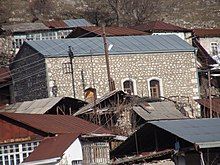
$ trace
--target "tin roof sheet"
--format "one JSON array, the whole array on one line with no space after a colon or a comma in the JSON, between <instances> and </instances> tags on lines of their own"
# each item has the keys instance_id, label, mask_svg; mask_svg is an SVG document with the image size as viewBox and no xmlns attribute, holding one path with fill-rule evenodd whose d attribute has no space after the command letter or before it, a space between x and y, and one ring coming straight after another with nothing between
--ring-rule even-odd
<instances>
[{"instance_id":1,"label":"tin roof sheet","mask_svg":"<svg viewBox=\"0 0 220 165\"><path fill-rule=\"evenodd\" d=\"M177 136L194 144L198 144L201 148L205 148L220 147L220 128L220 120L219 118L215 118L209 119L211 118L206 118L202 119L193 119L179 120L159 121L154 121L148 122L167 131Z\"/></svg>"},{"instance_id":2,"label":"tin roof sheet","mask_svg":"<svg viewBox=\"0 0 220 165\"><path fill-rule=\"evenodd\" d=\"M212 110L216 112L220 113L220 98L212 98ZM207 108L210 108L210 103L209 99L198 99L194 101L198 102L201 106L202 105Z\"/></svg>"},{"instance_id":3,"label":"tin roof sheet","mask_svg":"<svg viewBox=\"0 0 220 165\"><path fill-rule=\"evenodd\" d=\"M39 145L24 161L24 162L28 162L37 161L48 159L60 157L62 157L64 153L73 142L77 139L80 134L78 133L69 133L65 134L61 134L53 137L49 137L42 140Z\"/></svg>"},{"instance_id":4,"label":"tin roof sheet","mask_svg":"<svg viewBox=\"0 0 220 165\"><path fill-rule=\"evenodd\" d=\"M5 108L0 110L0 112L9 112L20 113L37 114L43 114L45 113L52 108L61 100L67 98L72 99L72 102L83 102L83 101L69 97L50 97L52 98L36 99L38 100L28 101L20 102L13 104L10 105L5 107Z\"/></svg>"},{"instance_id":5,"label":"tin roof sheet","mask_svg":"<svg viewBox=\"0 0 220 165\"><path fill-rule=\"evenodd\" d=\"M146 109L140 106L133 106L133 110L140 116L147 121L155 120L168 119L182 119L186 118L180 111L176 109L175 104L172 102L155 102L153 103L147 103L151 106ZM153 108L150 108L151 107Z\"/></svg>"},{"instance_id":6,"label":"tin roof sheet","mask_svg":"<svg viewBox=\"0 0 220 165\"><path fill-rule=\"evenodd\" d=\"M193 31L197 37L220 37L220 29L194 29Z\"/></svg>"},{"instance_id":7,"label":"tin roof sheet","mask_svg":"<svg viewBox=\"0 0 220 165\"><path fill-rule=\"evenodd\" d=\"M43 21L43 24L47 26L49 28L67 28L68 26L63 20L57 21L58 20L54 20L50 21Z\"/></svg>"},{"instance_id":8,"label":"tin roof sheet","mask_svg":"<svg viewBox=\"0 0 220 165\"><path fill-rule=\"evenodd\" d=\"M2 29L6 31L17 32L35 31L38 30L48 30L49 28L42 23L18 23L20 24L8 25L4 25L3 24Z\"/></svg>"},{"instance_id":9,"label":"tin roof sheet","mask_svg":"<svg viewBox=\"0 0 220 165\"><path fill-rule=\"evenodd\" d=\"M138 35L144 35L148 34L148 33L134 29L129 28L125 27L105 27L105 30L106 36L121 36ZM86 31L87 33L89 32L99 36L102 36L103 35L103 31L101 27L93 26L89 26L85 27L77 27L72 33L71 35L71 32L67 38L71 38L71 36L74 36L77 31L82 29Z\"/></svg>"},{"instance_id":10,"label":"tin roof sheet","mask_svg":"<svg viewBox=\"0 0 220 165\"><path fill-rule=\"evenodd\" d=\"M135 54L147 53L151 53L182 52L193 52L195 48L177 36L175 35L156 35L152 36L150 35L148 36L128 36L108 37L107 39L108 43L114 45L109 53L110 55L119 54ZM104 53L103 39L100 37L92 37L90 38L83 38L61 39L53 40L31 41L27 41L23 46L27 44L46 57L68 57L68 47L71 46L73 50L74 56L82 56L91 55L91 50L94 55L103 55Z\"/></svg>"},{"instance_id":11,"label":"tin roof sheet","mask_svg":"<svg viewBox=\"0 0 220 165\"><path fill-rule=\"evenodd\" d=\"M143 31L150 32L168 32L166 31L172 32L170 31L179 32L186 32L191 31L191 30L184 28L168 23L167 23L160 21L152 21L150 22L149 22L139 25L131 27L132 28Z\"/></svg>"},{"instance_id":12,"label":"tin roof sheet","mask_svg":"<svg viewBox=\"0 0 220 165\"><path fill-rule=\"evenodd\" d=\"M73 27L88 26L93 26L93 24L92 24L86 20L84 19L70 19L68 20L64 20L64 23L68 25L66 26Z\"/></svg>"},{"instance_id":13,"label":"tin roof sheet","mask_svg":"<svg viewBox=\"0 0 220 165\"><path fill-rule=\"evenodd\" d=\"M77 117L66 115L59 115L31 114L11 113L1 112L0 114L0 118L8 118L25 125L41 131L47 133L55 134L70 133L76 133L87 134L92 133L103 134L103 133L107 134L111 134L111 131L108 130L102 127L89 122L84 120Z\"/></svg>"}]
</instances>

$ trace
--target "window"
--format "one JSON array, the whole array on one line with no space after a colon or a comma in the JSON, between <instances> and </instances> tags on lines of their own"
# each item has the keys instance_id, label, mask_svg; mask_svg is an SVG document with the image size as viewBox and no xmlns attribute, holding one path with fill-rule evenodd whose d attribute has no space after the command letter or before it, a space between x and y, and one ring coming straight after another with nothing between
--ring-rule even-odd
<instances>
[{"instance_id":1,"label":"window","mask_svg":"<svg viewBox=\"0 0 220 165\"><path fill-rule=\"evenodd\" d=\"M134 94L134 90L133 81L129 80L125 81L123 83L124 92L125 92L131 95L132 94Z\"/></svg>"},{"instance_id":2,"label":"window","mask_svg":"<svg viewBox=\"0 0 220 165\"><path fill-rule=\"evenodd\" d=\"M72 165L82 165L82 160L73 160L72 163Z\"/></svg>"},{"instance_id":3,"label":"window","mask_svg":"<svg viewBox=\"0 0 220 165\"><path fill-rule=\"evenodd\" d=\"M155 98L159 98L160 96L160 88L159 81L157 80L151 80L150 83L150 89L151 97Z\"/></svg>"},{"instance_id":4,"label":"window","mask_svg":"<svg viewBox=\"0 0 220 165\"><path fill-rule=\"evenodd\" d=\"M212 56L217 55L218 55L218 43L216 42L212 42L211 45L211 55L214 55Z\"/></svg>"},{"instance_id":5,"label":"window","mask_svg":"<svg viewBox=\"0 0 220 165\"><path fill-rule=\"evenodd\" d=\"M64 63L62 64L63 72L63 73L67 74L71 73L71 63L69 62Z\"/></svg>"},{"instance_id":6,"label":"window","mask_svg":"<svg viewBox=\"0 0 220 165\"><path fill-rule=\"evenodd\" d=\"M163 92L162 79L155 77L153 77L147 80L148 86L149 97L158 98L161 96L163 96Z\"/></svg>"},{"instance_id":7,"label":"window","mask_svg":"<svg viewBox=\"0 0 220 165\"><path fill-rule=\"evenodd\" d=\"M39 144L39 142L30 142L26 143L14 144L8 145L4 145L0 146L0 164L3 165L16 165L22 162L25 158L29 156L29 155Z\"/></svg>"}]
</instances>

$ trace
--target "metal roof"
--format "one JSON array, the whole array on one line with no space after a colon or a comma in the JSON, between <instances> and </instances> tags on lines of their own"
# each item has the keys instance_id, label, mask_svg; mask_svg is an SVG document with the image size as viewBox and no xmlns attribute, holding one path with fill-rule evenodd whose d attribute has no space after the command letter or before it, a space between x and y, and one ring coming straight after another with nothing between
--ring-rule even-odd
<instances>
[{"instance_id":1,"label":"metal roof","mask_svg":"<svg viewBox=\"0 0 220 165\"><path fill-rule=\"evenodd\" d=\"M68 27L66 23L62 20L58 21L59 20L52 20L50 21L43 21L44 25L45 25L50 28L67 28Z\"/></svg>"},{"instance_id":2,"label":"metal roof","mask_svg":"<svg viewBox=\"0 0 220 165\"><path fill-rule=\"evenodd\" d=\"M140 116L145 120L148 121L154 120L169 119L181 119L186 118L180 111L176 109L175 104L172 102L156 102L152 103L147 103L151 106L146 108L148 109L144 109L143 107L139 106L133 106L133 110ZM153 108L150 108L151 107Z\"/></svg>"},{"instance_id":3,"label":"metal roof","mask_svg":"<svg viewBox=\"0 0 220 165\"><path fill-rule=\"evenodd\" d=\"M195 34L195 36L200 37L220 37L220 29L194 29L193 31Z\"/></svg>"},{"instance_id":4,"label":"metal roof","mask_svg":"<svg viewBox=\"0 0 220 165\"><path fill-rule=\"evenodd\" d=\"M72 102L79 102L77 101L83 102L83 101L69 97L50 97L52 98L36 99L38 100L28 101L20 102L13 104L10 105L5 107L4 109L0 110L0 112L9 112L20 113L37 114L43 114L45 113L52 108L60 101L63 99L67 98L72 99Z\"/></svg>"},{"instance_id":5,"label":"metal roof","mask_svg":"<svg viewBox=\"0 0 220 165\"><path fill-rule=\"evenodd\" d=\"M68 25L66 26L72 27L87 26L93 26L91 23L84 19L70 19L68 20L64 20L64 22Z\"/></svg>"},{"instance_id":6,"label":"metal roof","mask_svg":"<svg viewBox=\"0 0 220 165\"><path fill-rule=\"evenodd\" d=\"M35 31L38 30L48 30L49 28L42 23L21 23L17 24L11 25L6 25L2 26L2 30L6 31L17 32Z\"/></svg>"},{"instance_id":7,"label":"metal roof","mask_svg":"<svg viewBox=\"0 0 220 165\"><path fill-rule=\"evenodd\" d=\"M152 53L185 52L194 52L194 47L193 47L185 41L175 35L163 35L145 36L141 36L125 36L111 37L107 37L107 42L113 45L112 49L109 52L110 55L120 54L133 54ZM83 38L63 39L51 40L31 41L27 41L23 46L27 44L46 57L68 57L68 47L71 46L73 50L74 56L82 56L91 55L91 50L94 55L104 55L104 46L102 37L92 37L90 38Z\"/></svg>"},{"instance_id":8,"label":"metal roof","mask_svg":"<svg viewBox=\"0 0 220 165\"><path fill-rule=\"evenodd\" d=\"M68 38L73 38L78 37L83 38L79 36L87 37L96 36L101 36L103 35L103 31L101 27L93 26L89 26L85 27L78 27L73 30L67 37ZM121 36L138 35L147 35L148 33L141 31L125 27L105 27L105 30L106 36Z\"/></svg>"},{"instance_id":9,"label":"metal roof","mask_svg":"<svg viewBox=\"0 0 220 165\"><path fill-rule=\"evenodd\" d=\"M220 98L212 98L212 110L219 113L220 111ZM207 108L210 108L210 100L208 99L196 99L195 101L199 103L201 105L202 105Z\"/></svg>"},{"instance_id":10,"label":"metal roof","mask_svg":"<svg viewBox=\"0 0 220 165\"><path fill-rule=\"evenodd\" d=\"M101 103L112 96L117 94L126 95L122 90L115 90L113 91L112 91L108 93L107 93L100 98L95 101L95 104L94 102L90 103L79 109L79 111L78 111L73 115L75 116L85 113L92 111L94 107L95 106Z\"/></svg>"},{"instance_id":11,"label":"metal roof","mask_svg":"<svg viewBox=\"0 0 220 165\"><path fill-rule=\"evenodd\" d=\"M54 134L71 133L75 133L88 134L92 133L103 134L111 134L111 131L108 130L102 127L89 122L84 120L77 117L66 115L61 115L31 114L11 113L1 112L0 115L0 119L3 119L9 122L10 121L21 123L26 126L30 127L48 134Z\"/></svg>"},{"instance_id":12,"label":"metal roof","mask_svg":"<svg viewBox=\"0 0 220 165\"><path fill-rule=\"evenodd\" d=\"M48 159L55 158L59 157L58 158L62 157L64 153L71 144L78 138L80 134L78 133L69 133L65 134L61 134L53 137L49 137L42 140L39 145L24 161L23 163L28 162L43 160Z\"/></svg>"},{"instance_id":13,"label":"metal roof","mask_svg":"<svg viewBox=\"0 0 220 165\"><path fill-rule=\"evenodd\" d=\"M131 27L132 28L143 31L150 32L173 32L171 31L176 32L186 32L193 31L185 28L184 28L168 23L167 23L160 21L152 21L150 22L149 22L135 26Z\"/></svg>"},{"instance_id":14,"label":"metal roof","mask_svg":"<svg viewBox=\"0 0 220 165\"><path fill-rule=\"evenodd\" d=\"M207 118L203 118L205 119L194 119L178 120L158 121L153 121L149 122L149 123L161 128L191 143L199 145L200 148L205 148L220 147L220 119L218 118L211 118L213 119Z\"/></svg>"}]
</instances>

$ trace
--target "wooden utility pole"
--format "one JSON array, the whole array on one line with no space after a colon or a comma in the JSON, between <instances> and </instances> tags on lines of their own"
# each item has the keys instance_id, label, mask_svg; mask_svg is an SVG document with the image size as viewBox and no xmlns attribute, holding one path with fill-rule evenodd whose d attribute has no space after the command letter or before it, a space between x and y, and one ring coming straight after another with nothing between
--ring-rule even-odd
<instances>
[{"instance_id":1,"label":"wooden utility pole","mask_svg":"<svg viewBox=\"0 0 220 165\"><path fill-rule=\"evenodd\" d=\"M211 71L209 68L208 73L208 82L209 94L209 98L210 112L209 111L210 114L210 118L212 118L212 102L211 89Z\"/></svg>"},{"instance_id":2,"label":"wooden utility pole","mask_svg":"<svg viewBox=\"0 0 220 165\"><path fill-rule=\"evenodd\" d=\"M105 30L105 26L103 24L103 37L104 45L105 55L106 65L107 71L108 81L109 87L109 91L112 91L111 82L110 71L109 60L108 47L107 43Z\"/></svg>"}]
</instances>

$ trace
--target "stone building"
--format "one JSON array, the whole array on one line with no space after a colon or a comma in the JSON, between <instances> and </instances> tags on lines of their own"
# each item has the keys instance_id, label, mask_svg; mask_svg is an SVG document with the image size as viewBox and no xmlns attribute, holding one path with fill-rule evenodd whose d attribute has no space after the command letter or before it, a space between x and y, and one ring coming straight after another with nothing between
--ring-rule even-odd
<instances>
[{"instance_id":1,"label":"stone building","mask_svg":"<svg viewBox=\"0 0 220 165\"><path fill-rule=\"evenodd\" d=\"M30 41L24 43L11 66L14 84L14 92L15 100L20 101L37 99L55 96L73 96L73 91L75 91L76 98L80 99L84 99L84 91L86 87L91 87L96 89L98 98L109 91L105 57L104 52L103 39L100 37L93 37L91 38L81 38L58 40ZM158 97L176 97L183 96L189 99L193 103L192 99L199 97L197 72L196 63L196 55L193 47L180 38L174 35L157 35L153 36L134 36L112 37L107 38L108 44L113 46L109 52L110 76L114 81L115 89L121 89L128 93L141 96ZM73 58L73 71L74 87L72 81L70 59L68 55L68 47L72 46Z\"/></svg>"}]
</instances>

